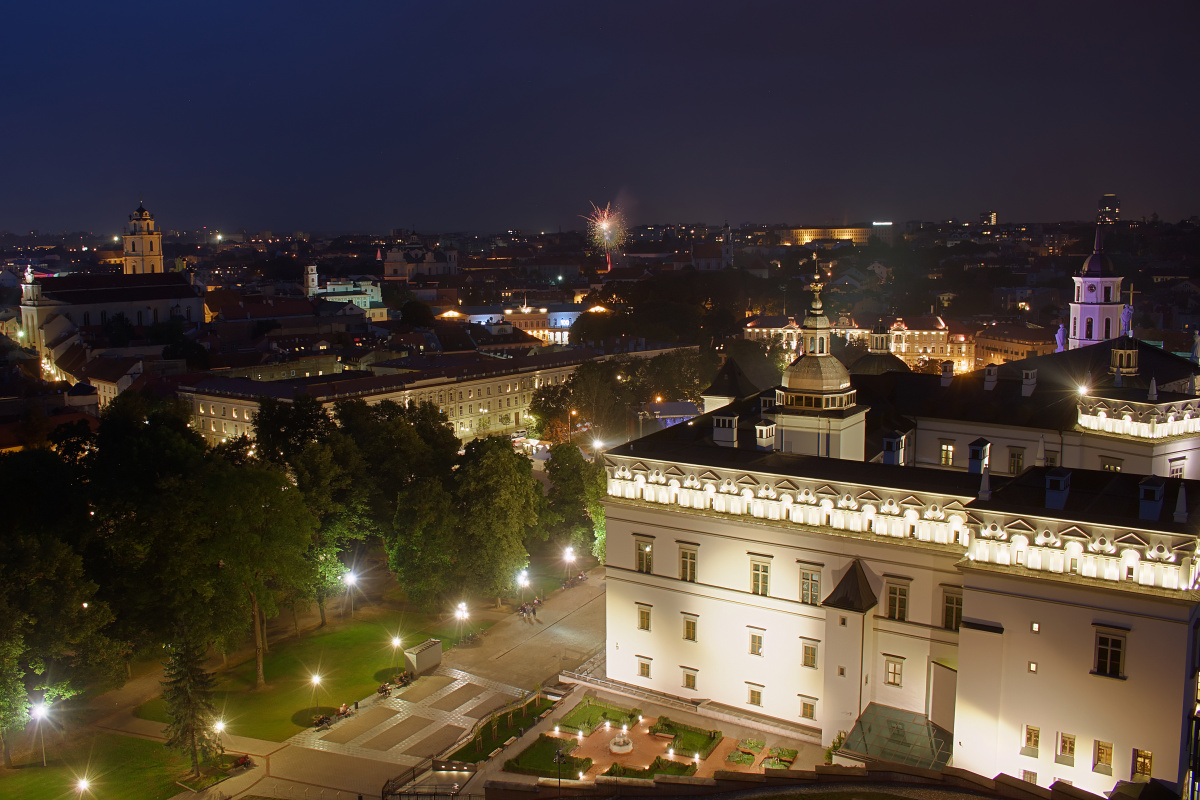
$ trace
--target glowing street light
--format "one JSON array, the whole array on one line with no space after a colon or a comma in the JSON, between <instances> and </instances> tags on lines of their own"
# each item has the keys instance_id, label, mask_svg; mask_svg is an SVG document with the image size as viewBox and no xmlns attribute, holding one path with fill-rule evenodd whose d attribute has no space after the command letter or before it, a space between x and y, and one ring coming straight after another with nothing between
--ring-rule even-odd
<instances>
[{"instance_id":1,"label":"glowing street light","mask_svg":"<svg viewBox=\"0 0 1200 800\"><path fill-rule=\"evenodd\" d=\"M44 743L44 734L42 730L41 722L47 715L48 711L44 703L37 703L32 706L30 711L31 715L35 721L39 736L42 754L43 767L46 767L46 761Z\"/></svg>"},{"instance_id":2,"label":"glowing street light","mask_svg":"<svg viewBox=\"0 0 1200 800\"><path fill-rule=\"evenodd\" d=\"M90 785L90 781L85 777L78 779L76 786L76 791L82 795L83 793L88 792Z\"/></svg>"},{"instance_id":3,"label":"glowing street light","mask_svg":"<svg viewBox=\"0 0 1200 800\"><path fill-rule=\"evenodd\" d=\"M1083 396L1087 396L1089 391L1088 387L1085 385L1080 385L1078 388L1078 393L1081 397Z\"/></svg>"},{"instance_id":4,"label":"glowing street light","mask_svg":"<svg viewBox=\"0 0 1200 800\"><path fill-rule=\"evenodd\" d=\"M321 676L318 674L313 674L310 679L313 688L314 706L314 717L319 713L319 701L317 695L318 690L321 683Z\"/></svg>"},{"instance_id":5,"label":"glowing street light","mask_svg":"<svg viewBox=\"0 0 1200 800\"><path fill-rule=\"evenodd\" d=\"M575 560L575 552L573 547L567 547L564 552L564 559L566 566L566 572L568 577L570 576Z\"/></svg>"},{"instance_id":6,"label":"glowing street light","mask_svg":"<svg viewBox=\"0 0 1200 800\"><path fill-rule=\"evenodd\" d=\"M455 617L459 622L465 621L468 617L467 605L465 601L459 603L455 610Z\"/></svg>"},{"instance_id":7,"label":"glowing street light","mask_svg":"<svg viewBox=\"0 0 1200 800\"><path fill-rule=\"evenodd\" d=\"M391 639L391 643L393 648L399 648L402 642L400 637L396 636Z\"/></svg>"},{"instance_id":8,"label":"glowing street light","mask_svg":"<svg viewBox=\"0 0 1200 800\"><path fill-rule=\"evenodd\" d=\"M358 576L352 571L346 573L343 577L343 581L347 588L347 593L349 597L351 616L353 619L354 613L354 590L357 584Z\"/></svg>"}]
</instances>

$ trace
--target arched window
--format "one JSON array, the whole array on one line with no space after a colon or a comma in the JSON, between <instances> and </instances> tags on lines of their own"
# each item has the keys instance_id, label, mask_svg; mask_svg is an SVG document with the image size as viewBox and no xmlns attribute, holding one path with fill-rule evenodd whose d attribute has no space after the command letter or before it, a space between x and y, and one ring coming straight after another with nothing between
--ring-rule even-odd
<instances>
[{"instance_id":1,"label":"arched window","mask_svg":"<svg viewBox=\"0 0 1200 800\"><path fill-rule=\"evenodd\" d=\"M1093 324L1094 320L1090 317L1086 319L1085 326L1085 334L1084 338L1090 341L1093 337Z\"/></svg>"},{"instance_id":2,"label":"arched window","mask_svg":"<svg viewBox=\"0 0 1200 800\"><path fill-rule=\"evenodd\" d=\"M1111 338L1111 318L1106 318L1104 321L1104 337L1107 341L1107 339Z\"/></svg>"}]
</instances>

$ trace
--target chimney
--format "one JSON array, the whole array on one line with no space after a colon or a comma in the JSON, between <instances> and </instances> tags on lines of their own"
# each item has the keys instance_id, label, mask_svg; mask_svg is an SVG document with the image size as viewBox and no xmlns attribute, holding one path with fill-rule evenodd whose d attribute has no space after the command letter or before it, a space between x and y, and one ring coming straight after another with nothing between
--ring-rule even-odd
<instances>
[{"instance_id":1,"label":"chimney","mask_svg":"<svg viewBox=\"0 0 1200 800\"><path fill-rule=\"evenodd\" d=\"M759 419L755 425L757 449L765 451L771 451L775 450L775 423L766 419Z\"/></svg>"},{"instance_id":2,"label":"chimney","mask_svg":"<svg viewBox=\"0 0 1200 800\"><path fill-rule=\"evenodd\" d=\"M1148 476L1139 481L1139 519L1151 521L1157 521L1161 513L1165 494L1165 480L1157 476Z\"/></svg>"},{"instance_id":3,"label":"chimney","mask_svg":"<svg viewBox=\"0 0 1200 800\"><path fill-rule=\"evenodd\" d=\"M981 482L978 494L978 500L983 501L989 501L991 498L989 471L985 465L982 472Z\"/></svg>"},{"instance_id":4,"label":"chimney","mask_svg":"<svg viewBox=\"0 0 1200 800\"><path fill-rule=\"evenodd\" d=\"M1187 523L1188 515L1186 500L1186 486L1181 480L1178 495L1177 502L1173 517L1174 522L1179 523Z\"/></svg>"},{"instance_id":5,"label":"chimney","mask_svg":"<svg viewBox=\"0 0 1200 800\"><path fill-rule=\"evenodd\" d=\"M728 413L713 415L713 440L715 445L726 447L737 447L737 422L738 418L736 414Z\"/></svg>"},{"instance_id":6,"label":"chimney","mask_svg":"<svg viewBox=\"0 0 1200 800\"><path fill-rule=\"evenodd\" d=\"M985 367L984 391L991 391L995 388L998 378L998 365L990 364Z\"/></svg>"},{"instance_id":7,"label":"chimney","mask_svg":"<svg viewBox=\"0 0 1200 800\"><path fill-rule=\"evenodd\" d=\"M1033 392L1036 387L1037 379L1037 368L1033 369L1022 369L1022 396L1029 397Z\"/></svg>"},{"instance_id":8,"label":"chimney","mask_svg":"<svg viewBox=\"0 0 1200 800\"><path fill-rule=\"evenodd\" d=\"M1152 376L1147 399L1151 403L1158 403L1157 391L1156 378Z\"/></svg>"},{"instance_id":9,"label":"chimney","mask_svg":"<svg viewBox=\"0 0 1200 800\"><path fill-rule=\"evenodd\" d=\"M1035 459L1035 467L1045 467L1045 446L1044 435L1039 438L1039 443L1037 453Z\"/></svg>"},{"instance_id":10,"label":"chimney","mask_svg":"<svg viewBox=\"0 0 1200 800\"><path fill-rule=\"evenodd\" d=\"M953 379L953 361L947 360L940 363L941 371L941 386L946 387L950 385Z\"/></svg>"},{"instance_id":11,"label":"chimney","mask_svg":"<svg viewBox=\"0 0 1200 800\"><path fill-rule=\"evenodd\" d=\"M1045 506L1050 509L1061 510L1065 507L1070 488L1070 471L1060 468L1053 468L1046 473Z\"/></svg>"},{"instance_id":12,"label":"chimney","mask_svg":"<svg viewBox=\"0 0 1200 800\"><path fill-rule=\"evenodd\" d=\"M981 437L975 440L968 445L969 457L969 472L972 474L981 474L989 466L990 448L990 442Z\"/></svg>"}]
</instances>

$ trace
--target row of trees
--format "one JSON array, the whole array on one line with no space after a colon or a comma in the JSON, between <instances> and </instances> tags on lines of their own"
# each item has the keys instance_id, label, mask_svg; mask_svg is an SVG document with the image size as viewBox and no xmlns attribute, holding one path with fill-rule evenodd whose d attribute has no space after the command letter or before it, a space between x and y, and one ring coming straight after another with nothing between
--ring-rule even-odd
<instances>
[{"instance_id":1,"label":"row of trees","mask_svg":"<svg viewBox=\"0 0 1200 800\"><path fill-rule=\"evenodd\" d=\"M590 546L603 482L599 468L583 463L578 450L554 452L555 489L547 499L532 474L530 463L499 436L473 441L462 451L443 414L431 405L339 403L332 414L304 395L291 404L262 399L254 441L242 438L211 449L189 425L190 410L182 403L125 392L108 406L95 432L84 423L56 428L46 445L0 456L0 477L14 499L0 528L0 728L6 764L11 764L11 732L25 727L33 697L53 703L87 685L119 684L133 657L166 651L170 740L192 754L193 762L216 745L209 727L194 722L206 717L203 657L212 647L223 654L253 640L257 686L264 686L265 622L282 610L317 606L325 623L325 601L343 585L345 554L365 537L378 537L410 600L429 607L452 595L496 596L504 592L528 561L528 545L550 539Z\"/></svg>"},{"instance_id":2,"label":"row of trees","mask_svg":"<svg viewBox=\"0 0 1200 800\"><path fill-rule=\"evenodd\" d=\"M717 371L719 358L710 348L672 351L652 358L622 357L604 361L591 361L580 365L565 383L547 385L536 390L531 400L530 411L535 421L533 427L538 435L555 442L569 440L568 425L589 424L595 436L609 445L627 439L636 432L637 410L641 404L657 401L700 401L700 392L710 384Z\"/></svg>"}]
</instances>

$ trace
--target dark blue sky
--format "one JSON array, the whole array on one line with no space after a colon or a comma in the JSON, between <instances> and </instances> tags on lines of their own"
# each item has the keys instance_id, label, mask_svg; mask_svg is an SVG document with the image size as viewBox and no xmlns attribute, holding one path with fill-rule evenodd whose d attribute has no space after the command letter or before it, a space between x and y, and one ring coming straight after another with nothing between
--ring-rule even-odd
<instances>
[{"instance_id":1,"label":"dark blue sky","mask_svg":"<svg viewBox=\"0 0 1200 800\"><path fill-rule=\"evenodd\" d=\"M1004 220L1087 218L1101 192L1118 192L1126 216L1200 214L1199 4L1195 2L744 2L328 2L61 2L9 4L1 13L0 230L117 229L142 197L166 228L375 229L415 226L423 230L577 227L589 204L620 199L633 221L779 221L813 223L862 219L969 218L994 207Z\"/></svg>"}]
</instances>

